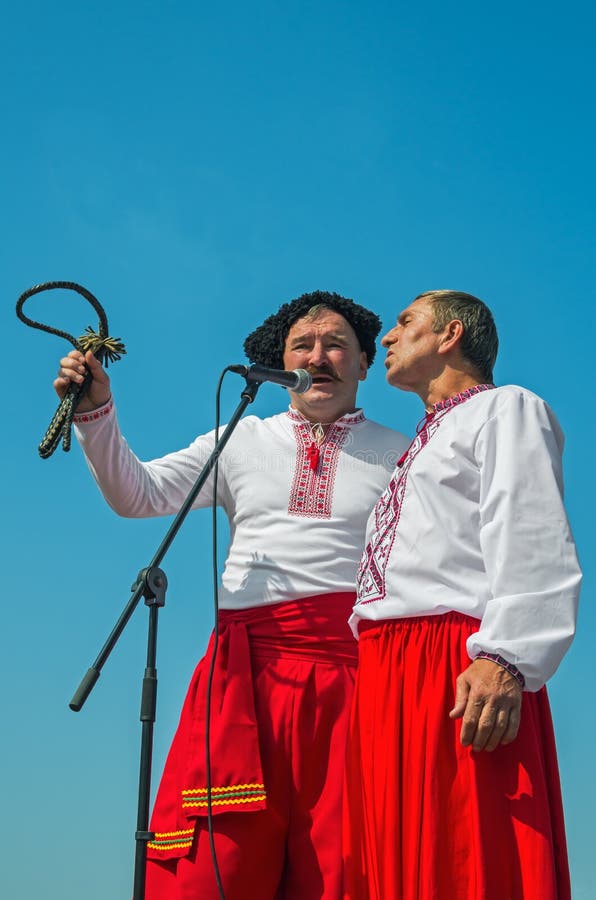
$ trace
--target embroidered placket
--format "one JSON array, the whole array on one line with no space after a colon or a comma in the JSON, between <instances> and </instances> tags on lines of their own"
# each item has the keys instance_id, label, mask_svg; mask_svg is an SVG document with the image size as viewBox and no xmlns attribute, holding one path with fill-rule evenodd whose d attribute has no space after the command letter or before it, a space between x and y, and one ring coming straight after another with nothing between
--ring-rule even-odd
<instances>
[{"instance_id":1,"label":"embroidered placket","mask_svg":"<svg viewBox=\"0 0 596 900\"><path fill-rule=\"evenodd\" d=\"M316 518L330 518L332 513L332 504L336 473L342 448L350 431L350 426L365 421L364 415L360 412L348 415L331 424L324 439L320 444L313 440L312 424L291 409L288 414L293 426L297 449L295 470L290 491L288 514Z\"/></svg>"},{"instance_id":2,"label":"embroidered placket","mask_svg":"<svg viewBox=\"0 0 596 900\"><path fill-rule=\"evenodd\" d=\"M361 558L357 576L358 592L358 605L381 600L386 596L385 571L395 541L405 493L408 474L414 459L427 444L440 425L442 419L449 411L477 394L495 387L491 384L481 384L468 389L452 397L434 404L432 409L419 424L420 428L405 454L400 459L388 486L374 508L375 531Z\"/></svg>"}]
</instances>

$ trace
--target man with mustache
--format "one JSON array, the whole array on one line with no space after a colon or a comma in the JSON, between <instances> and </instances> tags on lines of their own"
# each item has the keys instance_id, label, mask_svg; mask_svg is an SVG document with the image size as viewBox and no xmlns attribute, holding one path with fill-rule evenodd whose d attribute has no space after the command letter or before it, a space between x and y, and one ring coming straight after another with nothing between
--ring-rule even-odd
<instances>
[{"instance_id":1,"label":"man with mustache","mask_svg":"<svg viewBox=\"0 0 596 900\"><path fill-rule=\"evenodd\" d=\"M498 343L493 317L483 301L459 291L431 291L416 297L385 336L387 379L392 386L419 394L426 411L414 439L370 517L352 623L359 636L359 664L348 760L348 895L351 900L571 900L563 817L552 723L544 687L572 641L581 576L562 500L561 456L563 437L553 413L539 397L518 386L494 387L492 375Z\"/></svg>"},{"instance_id":2,"label":"man with mustache","mask_svg":"<svg viewBox=\"0 0 596 900\"><path fill-rule=\"evenodd\" d=\"M292 394L288 411L263 420L251 415L241 421L221 457L216 499L231 519L231 543L220 590L220 637L212 692L211 771L215 847L226 899L340 900L342 889L341 812L345 741L357 652L347 621L355 596L355 579L368 513L387 484L395 461L409 444L403 435L367 420L356 406L356 391L373 360L380 321L374 313L337 294L316 291L284 304L245 340L248 359L276 369L306 368L313 376L313 385L305 394ZM147 900L218 898L206 826L205 693L211 646L192 680L159 789L151 824L155 837L148 846ZM77 436L106 501L122 516L151 516L177 512L213 446L213 433L197 438L189 448L143 464L129 449L118 428L107 376L94 357L73 351L63 359L55 388L62 395L71 381L80 382L87 365L95 378L75 418ZM208 483L195 506L209 506L212 494Z\"/></svg>"}]
</instances>

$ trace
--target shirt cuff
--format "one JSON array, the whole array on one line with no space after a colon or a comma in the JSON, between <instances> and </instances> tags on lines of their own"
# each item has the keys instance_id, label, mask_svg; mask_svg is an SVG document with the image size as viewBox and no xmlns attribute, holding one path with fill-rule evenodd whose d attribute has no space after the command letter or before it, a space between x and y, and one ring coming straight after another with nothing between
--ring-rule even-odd
<instances>
[{"instance_id":1,"label":"shirt cuff","mask_svg":"<svg viewBox=\"0 0 596 900\"><path fill-rule=\"evenodd\" d=\"M525 686L525 678L519 669L514 665L498 654L481 651L476 655L475 659L487 659L495 663L503 668L511 674L519 683L523 690Z\"/></svg>"},{"instance_id":2,"label":"shirt cuff","mask_svg":"<svg viewBox=\"0 0 596 900\"><path fill-rule=\"evenodd\" d=\"M114 405L112 396L107 403L95 409L86 412L75 414L73 418L73 422L75 425L88 424L99 420L110 414Z\"/></svg>"}]
</instances>

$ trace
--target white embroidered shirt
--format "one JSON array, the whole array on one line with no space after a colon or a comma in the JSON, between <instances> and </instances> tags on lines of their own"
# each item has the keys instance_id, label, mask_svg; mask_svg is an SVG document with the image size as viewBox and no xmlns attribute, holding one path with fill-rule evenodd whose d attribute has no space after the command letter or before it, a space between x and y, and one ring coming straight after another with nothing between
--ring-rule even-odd
<instances>
[{"instance_id":1,"label":"white embroidered shirt","mask_svg":"<svg viewBox=\"0 0 596 900\"><path fill-rule=\"evenodd\" d=\"M291 407L287 412L263 420L251 415L241 420L220 458L217 501L225 510L230 521L231 541L220 588L220 606L224 609L240 609L336 591L354 591L357 567L362 549L367 518L378 497L386 487L396 462L410 443L404 435L366 419L361 410L344 416L328 429L324 442L314 450L310 424ZM141 462L131 451L119 430L115 411L110 404L92 413L76 415L74 427L90 468L106 500L118 514L134 518L177 513L214 446L213 432L197 438L188 448L148 462ZM211 502L213 479L211 475L198 498L194 508L209 506Z\"/></svg>"},{"instance_id":2,"label":"white embroidered shirt","mask_svg":"<svg viewBox=\"0 0 596 900\"><path fill-rule=\"evenodd\" d=\"M508 386L492 389L481 386L435 406L434 415L428 417L369 518L366 545L359 572L358 600L350 623L356 633L360 619L381 620L443 613L454 610L479 619L478 631L468 640L467 650L472 659L481 651L499 654L521 670L529 690L538 690L555 670L573 638L581 574L562 499L561 453L564 439L552 411L539 397L520 387Z\"/></svg>"}]
</instances>

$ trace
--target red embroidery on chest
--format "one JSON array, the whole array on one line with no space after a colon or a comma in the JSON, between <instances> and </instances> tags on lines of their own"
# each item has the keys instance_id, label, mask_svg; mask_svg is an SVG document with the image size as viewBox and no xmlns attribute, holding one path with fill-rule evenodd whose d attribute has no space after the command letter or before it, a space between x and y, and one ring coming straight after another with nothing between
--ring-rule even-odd
<instances>
[{"instance_id":1,"label":"red embroidery on chest","mask_svg":"<svg viewBox=\"0 0 596 900\"><path fill-rule=\"evenodd\" d=\"M292 424L297 445L296 464L290 493L288 514L316 518L331 518L334 484L341 450L350 429L337 424L331 425L323 443L319 445L313 441L310 425L306 421Z\"/></svg>"},{"instance_id":2,"label":"red embroidery on chest","mask_svg":"<svg viewBox=\"0 0 596 900\"><path fill-rule=\"evenodd\" d=\"M428 443L440 425L442 417L455 407L481 392L493 389L495 385L484 384L473 387L453 397L434 405L432 414L426 416L420 429L408 449L399 460L388 486L374 508L375 528L362 556L357 574L358 596L358 605L386 599L386 569L397 535L399 522L403 505L409 471L416 457Z\"/></svg>"}]
</instances>

